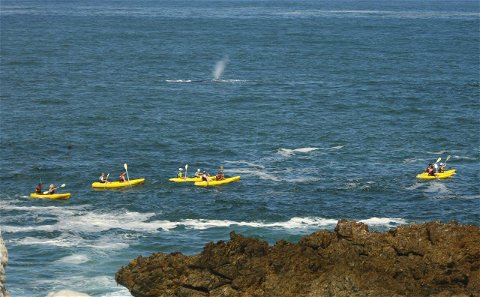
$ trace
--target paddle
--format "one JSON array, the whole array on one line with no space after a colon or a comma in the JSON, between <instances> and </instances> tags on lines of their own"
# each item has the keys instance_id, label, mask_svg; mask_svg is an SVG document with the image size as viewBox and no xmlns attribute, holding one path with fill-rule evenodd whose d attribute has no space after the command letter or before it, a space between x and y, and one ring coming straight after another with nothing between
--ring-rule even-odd
<instances>
[{"instance_id":1,"label":"paddle","mask_svg":"<svg viewBox=\"0 0 480 297\"><path fill-rule=\"evenodd\" d=\"M187 178L187 176L188 164L186 164L185 167L185 177L183 178Z\"/></svg>"},{"instance_id":2,"label":"paddle","mask_svg":"<svg viewBox=\"0 0 480 297\"><path fill-rule=\"evenodd\" d=\"M124 167L127 175L127 179L129 183L130 183L128 171L128 166L126 162L124 165Z\"/></svg>"},{"instance_id":3,"label":"paddle","mask_svg":"<svg viewBox=\"0 0 480 297\"><path fill-rule=\"evenodd\" d=\"M60 185L60 188L64 188L66 185L67 184L64 184ZM48 191L44 191L43 194L46 195L50 192Z\"/></svg>"},{"instance_id":4,"label":"paddle","mask_svg":"<svg viewBox=\"0 0 480 297\"><path fill-rule=\"evenodd\" d=\"M109 173L108 173L103 183L104 184L104 188L106 188L106 184L110 182L108 182Z\"/></svg>"},{"instance_id":5,"label":"paddle","mask_svg":"<svg viewBox=\"0 0 480 297\"><path fill-rule=\"evenodd\" d=\"M447 162L451 157L451 155L448 155L445 161L443 168L446 168L447 164Z\"/></svg>"}]
</instances>

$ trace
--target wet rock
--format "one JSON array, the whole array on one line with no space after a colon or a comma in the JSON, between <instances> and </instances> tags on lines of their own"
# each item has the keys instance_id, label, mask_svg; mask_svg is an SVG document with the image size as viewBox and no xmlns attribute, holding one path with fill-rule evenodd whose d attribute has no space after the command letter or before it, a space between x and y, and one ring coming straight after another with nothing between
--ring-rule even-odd
<instances>
[{"instance_id":1,"label":"wet rock","mask_svg":"<svg viewBox=\"0 0 480 297\"><path fill-rule=\"evenodd\" d=\"M116 281L128 288L133 296L139 297L156 296L341 296L435 296L439 297L456 296L480 296L480 227L460 224L454 222L446 224L437 222L415 225L404 225L384 233L370 232L366 224L341 219L333 232L319 231L304 237L297 243L291 243L281 240L272 246L261 240L244 237L234 232L230 233L230 240L207 244L200 255L186 256L180 253L165 254L157 253L147 257L138 257L117 272Z\"/></svg>"},{"instance_id":2,"label":"wet rock","mask_svg":"<svg viewBox=\"0 0 480 297\"><path fill-rule=\"evenodd\" d=\"M9 295L7 291L6 290L6 286L5 284L6 280L6 276L5 269L7 265L8 261L8 254L3 238L0 232L0 297L9 297Z\"/></svg>"}]
</instances>

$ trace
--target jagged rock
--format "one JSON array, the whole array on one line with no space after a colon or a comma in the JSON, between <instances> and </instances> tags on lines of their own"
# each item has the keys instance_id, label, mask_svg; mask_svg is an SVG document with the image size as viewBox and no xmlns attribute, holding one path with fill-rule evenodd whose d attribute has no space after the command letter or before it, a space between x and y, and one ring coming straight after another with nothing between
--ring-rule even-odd
<instances>
[{"instance_id":1,"label":"jagged rock","mask_svg":"<svg viewBox=\"0 0 480 297\"><path fill-rule=\"evenodd\" d=\"M5 267L7 266L8 260L8 253L2 236L0 231L0 297L9 297L9 295L7 291L6 290L6 284L5 286L6 278Z\"/></svg>"},{"instance_id":2,"label":"jagged rock","mask_svg":"<svg viewBox=\"0 0 480 297\"><path fill-rule=\"evenodd\" d=\"M404 225L385 233L369 232L367 225L352 221L340 220L334 232L320 231L304 237L296 244L281 240L271 247L263 240L247 238L233 232L230 233L230 240L207 244L200 255L186 256L180 253L165 254L156 253L148 257L138 257L117 272L116 281L128 288L133 296L139 297L166 296L214 296L238 297L303 296L307 297L326 296L352 296L356 297L385 296L424 296L447 297L480 296L480 227L460 224L454 222L446 224L435 222L416 225Z\"/></svg>"}]
</instances>

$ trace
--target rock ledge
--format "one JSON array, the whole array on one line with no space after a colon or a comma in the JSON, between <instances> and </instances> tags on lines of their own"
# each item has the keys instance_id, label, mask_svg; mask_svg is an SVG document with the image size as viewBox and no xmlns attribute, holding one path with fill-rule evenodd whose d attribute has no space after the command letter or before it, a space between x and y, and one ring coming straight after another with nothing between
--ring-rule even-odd
<instances>
[{"instance_id":1,"label":"rock ledge","mask_svg":"<svg viewBox=\"0 0 480 297\"><path fill-rule=\"evenodd\" d=\"M367 225L352 221L340 220L333 232L319 231L304 237L296 244L281 240L271 247L265 241L244 237L231 231L228 242L207 243L200 255L186 256L178 252L170 254L156 253L148 257L137 257L116 273L116 281L129 289L134 297L171 296L243 296L306 296L310 297L317 296L434 296L438 297L457 296L480 296L480 226L433 222L422 224L400 226L385 233L369 232Z\"/></svg>"}]
</instances>

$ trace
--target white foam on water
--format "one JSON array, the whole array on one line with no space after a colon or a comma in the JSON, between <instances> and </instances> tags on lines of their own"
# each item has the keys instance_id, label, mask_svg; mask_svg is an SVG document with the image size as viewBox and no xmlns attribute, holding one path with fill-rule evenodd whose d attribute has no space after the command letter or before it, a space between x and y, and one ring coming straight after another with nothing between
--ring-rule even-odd
<instances>
[{"instance_id":1,"label":"white foam on water","mask_svg":"<svg viewBox=\"0 0 480 297\"><path fill-rule=\"evenodd\" d=\"M73 235L64 233L56 238L34 237L24 237L17 239L12 240L12 243L19 245L44 245L48 246L67 247L76 247L83 246L85 242L83 238Z\"/></svg>"},{"instance_id":2,"label":"white foam on water","mask_svg":"<svg viewBox=\"0 0 480 297\"><path fill-rule=\"evenodd\" d=\"M303 148L298 148L293 150L294 152L307 153L311 152L312 151L318 150L320 148L312 147L307 147Z\"/></svg>"},{"instance_id":3,"label":"white foam on water","mask_svg":"<svg viewBox=\"0 0 480 297\"><path fill-rule=\"evenodd\" d=\"M278 182L282 181L282 179L274 175L271 171L255 169L245 168L236 168L234 172L241 175L243 174L253 176L259 179L264 180L268 180Z\"/></svg>"},{"instance_id":4,"label":"white foam on water","mask_svg":"<svg viewBox=\"0 0 480 297\"><path fill-rule=\"evenodd\" d=\"M88 262L90 260L88 256L83 254L74 254L76 255L72 255L64 257L56 261L57 262L69 264L80 264Z\"/></svg>"},{"instance_id":5,"label":"white foam on water","mask_svg":"<svg viewBox=\"0 0 480 297\"><path fill-rule=\"evenodd\" d=\"M265 169L265 166L258 164L254 163L244 160L238 160L236 161L225 161L226 163L231 164L242 164L259 169Z\"/></svg>"},{"instance_id":6,"label":"white foam on water","mask_svg":"<svg viewBox=\"0 0 480 297\"><path fill-rule=\"evenodd\" d=\"M189 79L183 80L185 79L177 79L175 80L165 80L166 82L173 83L190 83L193 81Z\"/></svg>"},{"instance_id":7,"label":"white foam on water","mask_svg":"<svg viewBox=\"0 0 480 297\"><path fill-rule=\"evenodd\" d=\"M440 182L432 182L428 184L428 186L423 192L431 194L435 193L438 194L445 194L450 193L450 191L446 185L444 183Z\"/></svg>"},{"instance_id":8,"label":"white foam on water","mask_svg":"<svg viewBox=\"0 0 480 297\"><path fill-rule=\"evenodd\" d=\"M277 153L285 157L289 157L294 155L297 153L308 153L317 150L319 150L319 148L313 147L305 147L303 148L289 149L285 148L281 148L277 150Z\"/></svg>"},{"instance_id":9,"label":"white foam on water","mask_svg":"<svg viewBox=\"0 0 480 297\"><path fill-rule=\"evenodd\" d=\"M114 292L107 293L103 295L100 295L100 297L130 297L132 296L126 287L120 286L117 285L115 288L118 289Z\"/></svg>"},{"instance_id":10,"label":"white foam on water","mask_svg":"<svg viewBox=\"0 0 480 297\"><path fill-rule=\"evenodd\" d=\"M398 225L407 224L407 223L404 219L400 218L383 218L373 217L371 218L358 221L366 224L370 226L380 226L393 227Z\"/></svg>"},{"instance_id":11,"label":"white foam on water","mask_svg":"<svg viewBox=\"0 0 480 297\"><path fill-rule=\"evenodd\" d=\"M79 292L85 291L85 287L92 291L96 289L100 289L105 290L106 287L112 292L105 293L102 295L96 295L94 296L115 297L123 297L132 296L126 288L122 286L118 286L116 282L112 276L98 276L90 277L78 275L60 275L54 278L44 279L36 279L34 283L44 286L59 288L66 290L65 288ZM85 296L83 295L71 295L74 296ZM64 296L72 297L68 295Z\"/></svg>"},{"instance_id":12,"label":"white foam on water","mask_svg":"<svg viewBox=\"0 0 480 297\"><path fill-rule=\"evenodd\" d=\"M51 292L47 294L47 297L90 297L90 295L84 293L68 290L61 290L57 292Z\"/></svg>"},{"instance_id":13,"label":"white foam on water","mask_svg":"<svg viewBox=\"0 0 480 297\"><path fill-rule=\"evenodd\" d=\"M215 79L212 81L216 82L225 83L241 83L248 82L248 80L234 79Z\"/></svg>"},{"instance_id":14,"label":"white foam on water","mask_svg":"<svg viewBox=\"0 0 480 297\"><path fill-rule=\"evenodd\" d=\"M281 149L278 149L277 153L285 157L290 157L290 156L294 155L294 151L291 149L279 148Z\"/></svg>"},{"instance_id":15,"label":"white foam on water","mask_svg":"<svg viewBox=\"0 0 480 297\"><path fill-rule=\"evenodd\" d=\"M425 183L420 183L418 182L412 185L412 186L404 188L407 190L415 190L425 185Z\"/></svg>"},{"instance_id":16,"label":"white foam on water","mask_svg":"<svg viewBox=\"0 0 480 297\"><path fill-rule=\"evenodd\" d=\"M338 221L337 219L332 219L316 217L294 217L289 220L281 222L247 221L216 220L202 219L187 219L176 222L171 222L170 229L182 226L188 229L203 230L214 228L227 228L233 226L242 226L256 228L295 230L300 230L322 228L336 225ZM403 219L399 218L380 218L372 217L374 218L359 220L369 225L390 227L395 225L408 223Z\"/></svg>"},{"instance_id":17,"label":"white foam on water","mask_svg":"<svg viewBox=\"0 0 480 297\"><path fill-rule=\"evenodd\" d=\"M333 150L338 150L343 148L346 146L344 145L338 145L340 146L336 146L329 148Z\"/></svg>"},{"instance_id":18,"label":"white foam on water","mask_svg":"<svg viewBox=\"0 0 480 297\"><path fill-rule=\"evenodd\" d=\"M477 158L473 157L463 156L455 155L451 157L451 159L460 160L458 161L463 160L477 160Z\"/></svg>"},{"instance_id":19,"label":"white foam on water","mask_svg":"<svg viewBox=\"0 0 480 297\"><path fill-rule=\"evenodd\" d=\"M183 226L187 228L198 230L204 230L206 229L223 227L224 228L234 226L243 226L255 228L294 229L303 229L307 228L322 227L330 225L335 225L338 220L319 218L309 217L303 218L295 217L287 221L281 222L273 222L251 221L253 222L222 220L191 219L184 220L177 222L177 226Z\"/></svg>"}]
</instances>

